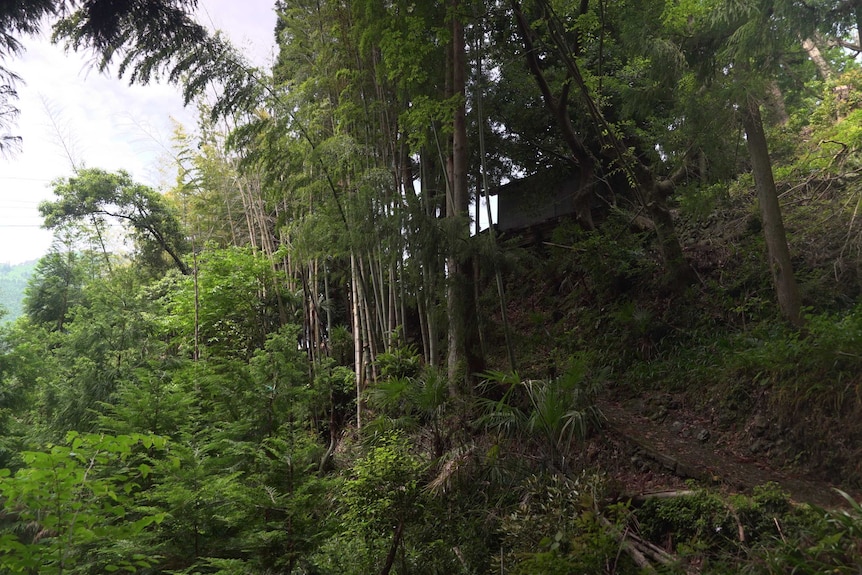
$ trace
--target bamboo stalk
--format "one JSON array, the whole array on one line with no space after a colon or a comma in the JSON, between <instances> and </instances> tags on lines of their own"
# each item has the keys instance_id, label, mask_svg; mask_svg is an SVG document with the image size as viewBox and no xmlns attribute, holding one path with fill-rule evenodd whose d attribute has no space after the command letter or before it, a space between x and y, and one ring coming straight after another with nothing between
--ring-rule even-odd
<instances>
[{"instance_id":1,"label":"bamboo stalk","mask_svg":"<svg viewBox=\"0 0 862 575\"><path fill-rule=\"evenodd\" d=\"M479 118L479 138L482 184L485 200L489 242L494 255L493 266L503 328L508 361L511 372L517 372L513 346L510 335L510 326L508 318L506 295L499 264L497 258L498 248L490 204L490 193L487 172L485 146L482 90L481 86L477 93L477 111ZM482 72L482 51L483 45L481 38L478 40L477 61L478 74L481 82L483 77ZM477 196L477 215L479 211L479 201ZM478 214L477 216L477 237L478 233Z\"/></svg>"},{"instance_id":2,"label":"bamboo stalk","mask_svg":"<svg viewBox=\"0 0 862 575\"><path fill-rule=\"evenodd\" d=\"M350 258L351 266L351 303L353 322L354 358L355 372L356 392L356 422L357 430L361 430L362 422L361 414L362 408L362 404L361 400L363 387L362 344L359 304L358 275L355 256L351 250Z\"/></svg>"},{"instance_id":3,"label":"bamboo stalk","mask_svg":"<svg viewBox=\"0 0 862 575\"><path fill-rule=\"evenodd\" d=\"M417 294L417 308L419 319L423 353L427 363L431 364L431 356L430 343L428 333L428 327L424 301L425 297L424 291L420 290Z\"/></svg>"}]
</instances>

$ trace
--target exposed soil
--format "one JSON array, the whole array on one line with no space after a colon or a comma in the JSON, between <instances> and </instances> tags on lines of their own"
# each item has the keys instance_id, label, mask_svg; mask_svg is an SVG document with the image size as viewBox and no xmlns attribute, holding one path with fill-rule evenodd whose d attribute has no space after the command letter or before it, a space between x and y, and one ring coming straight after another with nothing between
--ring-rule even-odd
<instances>
[{"instance_id":1,"label":"exposed soil","mask_svg":"<svg viewBox=\"0 0 862 575\"><path fill-rule=\"evenodd\" d=\"M707 427L684 425L680 421L690 421L697 416L675 413L673 417L665 417L659 422L615 401L601 400L599 406L606 420L606 433L602 439L606 455L605 462L625 493L631 494L684 488L687 480L695 480L698 484L720 488L732 492L750 493L754 487L770 482L778 483L797 503L807 503L827 508L841 507L846 501L833 489L841 487L785 469L773 468L768 460L740 455L743 451L730 434L710 432Z\"/></svg>"}]
</instances>

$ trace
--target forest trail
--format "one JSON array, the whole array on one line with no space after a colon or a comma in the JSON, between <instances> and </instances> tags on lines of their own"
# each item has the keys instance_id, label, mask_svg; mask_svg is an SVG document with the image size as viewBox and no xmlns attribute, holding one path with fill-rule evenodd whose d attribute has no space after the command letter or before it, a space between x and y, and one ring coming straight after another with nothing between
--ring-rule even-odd
<instances>
[{"instance_id":1,"label":"forest trail","mask_svg":"<svg viewBox=\"0 0 862 575\"><path fill-rule=\"evenodd\" d=\"M770 482L778 483L795 502L812 504L826 508L843 507L847 502L832 488L841 486L828 484L820 480L771 467L768 462L758 456L742 457L712 438L703 442L692 436L685 437L667 423L660 423L626 408L619 403L603 400L598 405L605 418L606 430L633 448L637 453L636 457L649 458L655 467L661 467L662 471L684 479L693 479L704 485L721 486L731 491L749 493L754 487ZM859 501L858 494L851 493Z\"/></svg>"}]
</instances>

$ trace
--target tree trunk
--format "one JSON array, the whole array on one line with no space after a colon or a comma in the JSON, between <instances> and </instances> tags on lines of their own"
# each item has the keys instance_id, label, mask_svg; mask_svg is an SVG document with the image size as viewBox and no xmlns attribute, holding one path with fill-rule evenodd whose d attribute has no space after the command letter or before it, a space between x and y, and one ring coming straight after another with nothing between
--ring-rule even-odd
<instances>
[{"instance_id":1,"label":"tree trunk","mask_svg":"<svg viewBox=\"0 0 862 575\"><path fill-rule=\"evenodd\" d=\"M449 320L447 346L447 371L450 385L454 390L458 390L463 379L464 344L465 340L463 318L460 307L465 296L469 297L463 288L466 282L462 262L463 258L458 255L460 241L465 238L459 224L457 237L450 237L449 254L447 258L447 315ZM455 109L453 123L452 151L447 163L450 188L446 197L446 214L448 218L460 218L467 210L466 149L466 111L462 101ZM465 56L464 33L462 24L457 13L460 4L459 0L452 0L452 43L451 47L452 79L450 86L453 95L465 93Z\"/></svg>"},{"instance_id":2,"label":"tree trunk","mask_svg":"<svg viewBox=\"0 0 862 575\"><path fill-rule=\"evenodd\" d=\"M403 534L404 520L400 519L394 531L389 551L380 572L380 575L388 575L392 569L398 548L401 542L401 539Z\"/></svg>"},{"instance_id":3,"label":"tree trunk","mask_svg":"<svg viewBox=\"0 0 862 575\"><path fill-rule=\"evenodd\" d=\"M832 68L822 55L814 39L810 38L807 38L802 41L803 48L817 68L819 74L823 80L829 80L832 76Z\"/></svg>"},{"instance_id":4,"label":"tree trunk","mask_svg":"<svg viewBox=\"0 0 862 575\"><path fill-rule=\"evenodd\" d=\"M475 300L472 287L473 277L471 256L466 253L465 247L469 240L469 199L467 175L468 166L465 99L466 91L466 53L464 29L460 17L461 0L452 0L452 94L461 96L453 117L452 155L450 161L450 192L447 196L447 217L457 220L455 236L450 238L448 264L447 307L449 326L447 371L451 390L456 393L469 391L469 381L471 374L482 369L481 355L477 345L478 333L474 320Z\"/></svg>"},{"instance_id":5,"label":"tree trunk","mask_svg":"<svg viewBox=\"0 0 862 575\"><path fill-rule=\"evenodd\" d=\"M778 83L774 79L768 83L769 99L769 103L771 108L775 123L780 126L786 125L789 120L789 115L786 108L784 96Z\"/></svg>"},{"instance_id":6,"label":"tree trunk","mask_svg":"<svg viewBox=\"0 0 862 575\"><path fill-rule=\"evenodd\" d=\"M656 181L652 171L638 162L635 167L636 177L645 211L654 224L657 241L664 263L666 275L666 284L675 289L692 284L696 278L694 271L685 259L684 254L675 226L671 212L667 205L667 198L674 188L671 180Z\"/></svg>"},{"instance_id":7,"label":"tree trunk","mask_svg":"<svg viewBox=\"0 0 862 575\"><path fill-rule=\"evenodd\" d=\"M802 326L803 322L801 315L801 299L794 275L776 188L758 101L750 94L742 107L743 124L746 134L747 145L751 159L763 229L768 251L769 264L781 312L793 325Z\"/></svg>"}]
</instances>

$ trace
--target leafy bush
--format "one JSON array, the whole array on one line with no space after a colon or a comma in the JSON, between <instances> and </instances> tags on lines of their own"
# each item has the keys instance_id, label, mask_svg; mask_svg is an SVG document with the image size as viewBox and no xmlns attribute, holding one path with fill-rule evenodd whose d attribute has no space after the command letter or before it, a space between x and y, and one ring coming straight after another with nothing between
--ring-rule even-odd
<instances>
[{"instance_id":1,"label":"leafy bush","mask_svg":"<svg viewBox=\"0 0 862 575\"><path fill-rule=\"evenodd\" d=\"M599 521L594 504L602 488L600 477L583 475L573 478L557 474L531 476L523 484L519 493L521 502L501 523L503 554L500 560L508 573L527 575L539 573L557 574L606 572L607 566L618 563L615 573L631 573L636 571L619 554L619 544L612 531Z\"/></svg>"},{"instance_id":2,"label":"leafy bush","mask_svg":"<svg viewBox=\"0 0 862 575\"><path fill-rule=\"evenodd\" d=\"M419 479L425 466L419 458L412 454L407 439L394 431L375 437L363 456L355 462L340 490L338 512L340 531L323 544L312 559L312 563L319 566L340 566L341 573L357 575L380 571L380 567L386 560L390 547L401 545L405 535L405 529L421 510L418 500L422 497ZM350 561L345 563L343 553L345 549L350 549Z\"/></svg>"},{"instance_id":3,"label":"leafy bush","mask_svg":"<svg viewBox=\"0 0 862 575\"><path fill-rule=\"evenodd\" d=\"M746 567L747 572L766 575L789 573L801 575L817 575L825 573L844 574L858 574L862 553L862 506L844 492L840 492L848 505L847 509L826 511L817 507L795 512L796 516L805 515L806 521L797 523L794 529L775 520L776 533L771 540L756 548L751 563Z\"/></svg>"},{"instance_id":4,"label":"leafy bush","mask_svg":"<svg viewBox=\"0 0 862 575\"><path fill-rule=\"evenodd\" d=\"M5 525L0 533L0 572L36 572L43 573L136 571L150 566L155 559L132 541L152 524L162 522L166 513L136 507L135 496L153 469L141 452L165 449L166 440L152 435L81 435L70 431L63 444L50 446L44 451L31 451L20 454L26 464L12 476L8 469L0 470L0 487Z\"/></svg>"},{"instance_id":5,"label":"leafy bush","mask_svg":"<svg viewBox=\"0 0 862 575\"><path fill-rule=\"evenodd\" d=\"M699 491L693 495L664 499L656 498L647 500L637 514L641 531L646 538L658 543L666 543L670 541L677 547L682 545L692 548L716 548L725 547L729 537L734 537L736 525L732 516L724 502L718 495L703 491Z\"/></svg>"},{"instance_id":6,"label":"leafy bush","mask_svg":"<svg viewBox=\"0 0 862 575\"><path fill-rule=\"evenodd\" d=\"M830 511L807 505L793 505L776 484L766 484L755 489L752 496L735 495L727 498L707 491L698 491L692 495L648 500L636 513L641 533L656 544L668 546L676 551L689 554L701 564L701 572L718 574L739 573L774 575L790 573L808 575L827 573L857 573L862 551L862 506L841 491L847 503L847 509Z\"/></svg>"},{"instance_id":7,"label":"leafy bush","mask_svg":"<svg viewBox=\"0 0 862 575\"><path fill-rule=\"evenodd\" d=\"M598 425L601 416L595 402L599 386L598 381L587 377L586 359L581 357L562 377L552 380L521 380L517 374L507 374L500 372L489 372L485 374L485 385L499 384L509 389L499 401L480 399L480 407L483 412L478 421L480 425L501 432L503 436L534 446L540 467L560 471L569 469L574 444L583 441Z\"/></svg>"},{"instance_id":8,"label":"leafy bush","mask_svg":"<svg viewBox=\"0 0 862 575\"><path fill-rule=\"evenodd\" d=\"M418 376L422 368L421 359L417 349L414 345L395 346L388 351L378 354L376 358L377 367L379 371L379 376L383 379L410 378Z\"/></svg>"}]
</instances>

